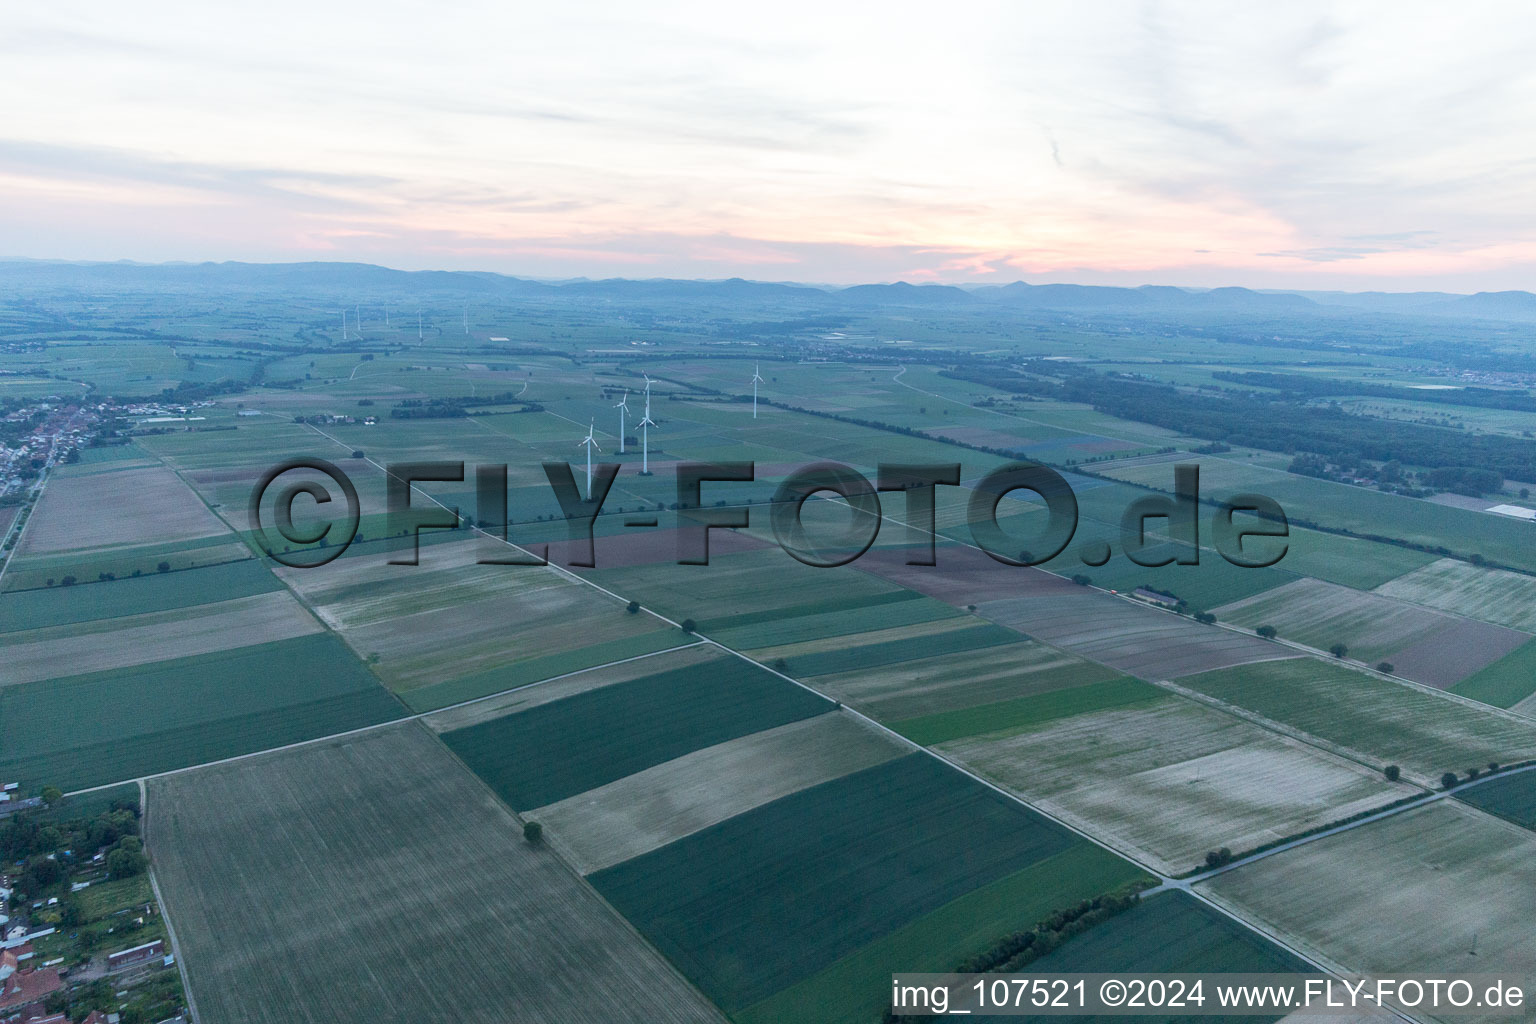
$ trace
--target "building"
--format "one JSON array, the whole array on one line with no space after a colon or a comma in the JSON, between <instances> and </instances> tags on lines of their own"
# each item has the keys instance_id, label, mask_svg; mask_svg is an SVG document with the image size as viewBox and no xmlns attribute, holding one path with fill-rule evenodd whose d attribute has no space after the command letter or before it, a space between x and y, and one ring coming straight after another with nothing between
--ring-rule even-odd
<instances>
[{"instance_id":1,"label":"building","mask_svg":"<svg viewBox=\"0 0 1536 1024\"><path fill-rule=\"evenodd\" d=\"M0 955L0 971L7 971L0 983L0 1017L20 1015L30 1010L38 1009L48 997L62 990L64 986L56 969L46 968L31 970L17 968L14 953L9 950Z\"/></svg>"},{"instance_id":2,"label":"building","mask_svg":"<svg viewBox=\"0 0 1536 1024\"><path fill-rule=\"evenodd\" d=\"M1174 608L1180 603L1178 598L1144 587L1138 587L1132 593L1132 597L1167 608Z\"/></svg>"},{"instance_id":3,"label":"building","mask_svg":"<svg viewBox=\"0 0 1536 1024\"><path fill-rule=\"evenodd\" d=\"M158 940L111 954L107 956L107 971L112 972L156 960L164 960L166 953L163 940Z\"/></svg>"}]
</instances>

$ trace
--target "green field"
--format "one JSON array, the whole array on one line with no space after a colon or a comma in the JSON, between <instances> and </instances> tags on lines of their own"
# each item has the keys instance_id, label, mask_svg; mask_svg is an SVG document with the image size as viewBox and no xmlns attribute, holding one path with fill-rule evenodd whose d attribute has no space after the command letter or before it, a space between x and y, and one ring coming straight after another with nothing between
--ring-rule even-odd
<instances>
[{"instance_id":1,"label":"green field","mask_svg":"<svg viewBox=\"0 0 1536 1024\"><path fill-rule=\"evenodd\" d=\"M966 737L996 733L1009 733L1064 717L1161 699L1166 691L1128 676L1109 680L891 723L891 727L913 741L926 746Z\"/></svg>"},{"instance_id":2,"label":"green field","mask_svg":"<svg viewBox=\"0 0 1536 1024\"><path fill-rule=\"evenodd\" d=\"M657 673L599 688L444 734L444 741L514 809L536 808L597 787L707 746L832 710L833 703L736 657L725 658Z\"/></svg>"},{"instance_id":3,"label":"green field","mask_svg":"<svg viewBox=\"0 0 1536 1024\"><path fill-rule=\"evenodd\" d=\"M404 715L404 710L334 635L315 635L122 669L0 688L0 775L20 781L27 789L49 783L67 791L136 778L378 723Z\"/></svg>"},{"instance_id":4,"label":"green field","mask_svg":"<svg viewBox=\"0 0 1536 1024\"><path fill-rule=\"evenodd\" d=\"M735 1013L817 973L844 956L920 916L1079 843L1070 833L920 752L796 793L589 877L594 886L728 1013Z\"/></svg>"},{"instance_id":5,"label":"green field","mask_svg":"<svg viewBox=\"0 0 1536 1024\"><path fill-rule=\"evenodd\" d=\"M73 586L0 593L0 633L175 609L234 599L277 590L282 586L257 560L251 559L215 566L86 583Z\"/></svg>"},{"instance_id":6,"label":"green field","mask_svg":"<svg viewBox=\"0 0 1536 1024\"><path fill-rule=\"evenodd\" d=\"M1524 771L1487 781L1458 793L1457 799L1536 831L1536 772Z\"/></svg>"},{"instance_id":7,"label":"green field","mask_svg":"<svg viewBox=\"0 0 1536 1024\"><path fill-rule=\"evenodd\" d=\"M1121 858L1098 847L1081 842L971 892L896 929L838 960L831 966L733 1015L742 1024L770 1024L790 1020L813 1020L830 1024L864 1024L876 1020L890 1002L889 974L899 971L948 971L1005 935L1029 929L1053 911L1136 882L1150 881L1150 877Z\"/></svg>"},{"instance_id":8,"label":"green field","mask_svg":"<svg viewBox=\"0 0 1536 1024\"><path fill-rule=\"evenodd\" d=\"M1536 640L1532 640L1460 682L1452 688L1452 692L1501 708L1510 708L1536 693Z\"/></svg>"}]
</instances>

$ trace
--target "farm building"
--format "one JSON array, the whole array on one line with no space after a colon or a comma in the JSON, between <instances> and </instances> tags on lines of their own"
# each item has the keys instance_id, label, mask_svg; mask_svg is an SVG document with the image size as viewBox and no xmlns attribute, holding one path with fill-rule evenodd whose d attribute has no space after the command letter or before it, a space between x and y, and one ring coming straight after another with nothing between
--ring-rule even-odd
<instances>
[{"instance_id":1,"label":"farm building","mask_svg":"<svg viewBox=\"0 0 1536 1024\"><path fill-rule=\"evenodd\" d=\"M115 971L164 958L166 954L163 939L151 942L110 954L107 959L107 971Z\"/></svg>"},{"instance_id":2,"label":"farm building","mask_svg":"<svg viewBox=\"0 0 1536 1024\"><path fill-rule=\"evenodd\" d=\"M1505 504L1499 504L1489 508L1485 511L1528 521L1536 521L1536 510L1520 506Z\"/></svg>"},{"instance_id":3,"label":"farm building","mask_svg":"<svg viewBox=\"0 0 1536 1024\"><path fill-rule=\"evenodd\" d=\"M1174 608L1180 603L1178 598L1146 587L1138 587L1132 592L1132 596L1138 599L1167 608Z\"/></svg>"}]
</instances>

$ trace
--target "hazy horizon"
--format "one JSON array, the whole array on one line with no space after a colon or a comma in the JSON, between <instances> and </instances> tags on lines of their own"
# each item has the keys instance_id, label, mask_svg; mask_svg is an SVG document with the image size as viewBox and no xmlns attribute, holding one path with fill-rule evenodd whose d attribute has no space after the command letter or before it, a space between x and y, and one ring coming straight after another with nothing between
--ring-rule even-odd
<instances>
[{"instance_id":1,"label":"hazy horizon","mask_svg":"<svg viewBox=\"0 0 1536 1024\"><path fill-rule=\"evenodd\" d=\"M885 6L873 13L800 4L765 15L678 3L640 13L617 5L574 12L473 4L445 10L280 3L255 22L205 6L166 4L143 10L70 3L7 10L0 84L19 101L0 115L0 258L373 262L409 269L482 269L535 278L659 277L858 282L1161 284L1319 290L1508 290L1536 283L1536 200L1523 185L1536 154L1529 61L1536 25L1506 4L1374 7L1311 3L1262 10L1193 3L1104 5L1087 12L980 3L950 9L941 23L924 7Z\"/></svg>"}]
</instances>

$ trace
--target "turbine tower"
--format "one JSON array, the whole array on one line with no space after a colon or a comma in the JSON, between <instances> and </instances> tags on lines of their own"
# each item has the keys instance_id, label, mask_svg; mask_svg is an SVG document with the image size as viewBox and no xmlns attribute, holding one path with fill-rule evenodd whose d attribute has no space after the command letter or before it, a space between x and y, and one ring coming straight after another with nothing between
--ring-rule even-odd
<instances>
[{"instance_id":1,"label":"turbine tower","mask_svg":"<svg viewBox=\"0 0 1536 1024\"><path fill-rule=\"evenodd\" d=\"M619 454L624 454L625 450L625 418L627 411L627 396L628 392L626 388L620 402L614 407L620 409L621 426L619 437Z\"/></svg>"},{"instance_id":2,"label":"turbine tower","mask_svg":"<svg viewBox=\"0 0 1536 1024\"><path fill-rule=\"evenodd\" d=\"M424 339L422 323L422 314L421 310L418 310L418 341L422 342Z\"/></svg>"},{"instance_id":3,"label":"turbine tower","mask_svg":"<svg viewBox=\"0 0 1536 1024\"><path fill-rule=\"evenodd\" d=\"M341 312L342 319L343 339L344 342L348 340L347 331L347 319L344 307Z\"/></svg>"},{"instance_id":4,"label":"turbine tower","mask_svg":"<svg viewBox=\"0 0 1536 1024\"><path fill-rule=\"evenodd\" d=\"M649 475L648 464L648 426L655 425L650 414L650 390L651 380L646 374L646 390L644 416L640 424L642 431L643 457L642 462L642 475Z\"/></svg>"},{"instance_id":5,"label":"turbine tower","mask_svg":"<svg viewBox=\"0 0 1536 1024\"><path fill-rule=\"evenodd\" d=\"M589 433L577 446L586 448L586 500L591 501L592 469L592 463L591 458L593 449L601 451L594 439L593 432L595 421L591 421L589 425Z\"/></svg>"},{"instance_id":6,"label":"turbine tower","mask_svg":"<svg viewBox=\"0 0 1536 1024\"><path fill-rule=\"evenodd\" d=\"M757 419L758 384L765 381L760 375L758 364L754 364L754 373L751 379L753 387L753 418Z\"/></svg>"},{"instance_id":7,"label":"turbine tower","mask_svg":"<svg viewBox=\"0 0 1536 1024\"><path fill-rule=\"evenodd\" d=\"M467 305L463 309L463 327L465 336L469 336L469 327L467 317Z\"/></svg>"},{"instance_id":8,"label":"turbine tower","mask_svg":"<svg viewBox=\"0 0 1536 1024\"><path fill-rule=\"evenodd\" d=\"M355 331L360 339L362 335L361 328L362 322L360 308L360 303L356 305L356 312L355 321L357 330Z\"/></svg>"}]
</instances>

